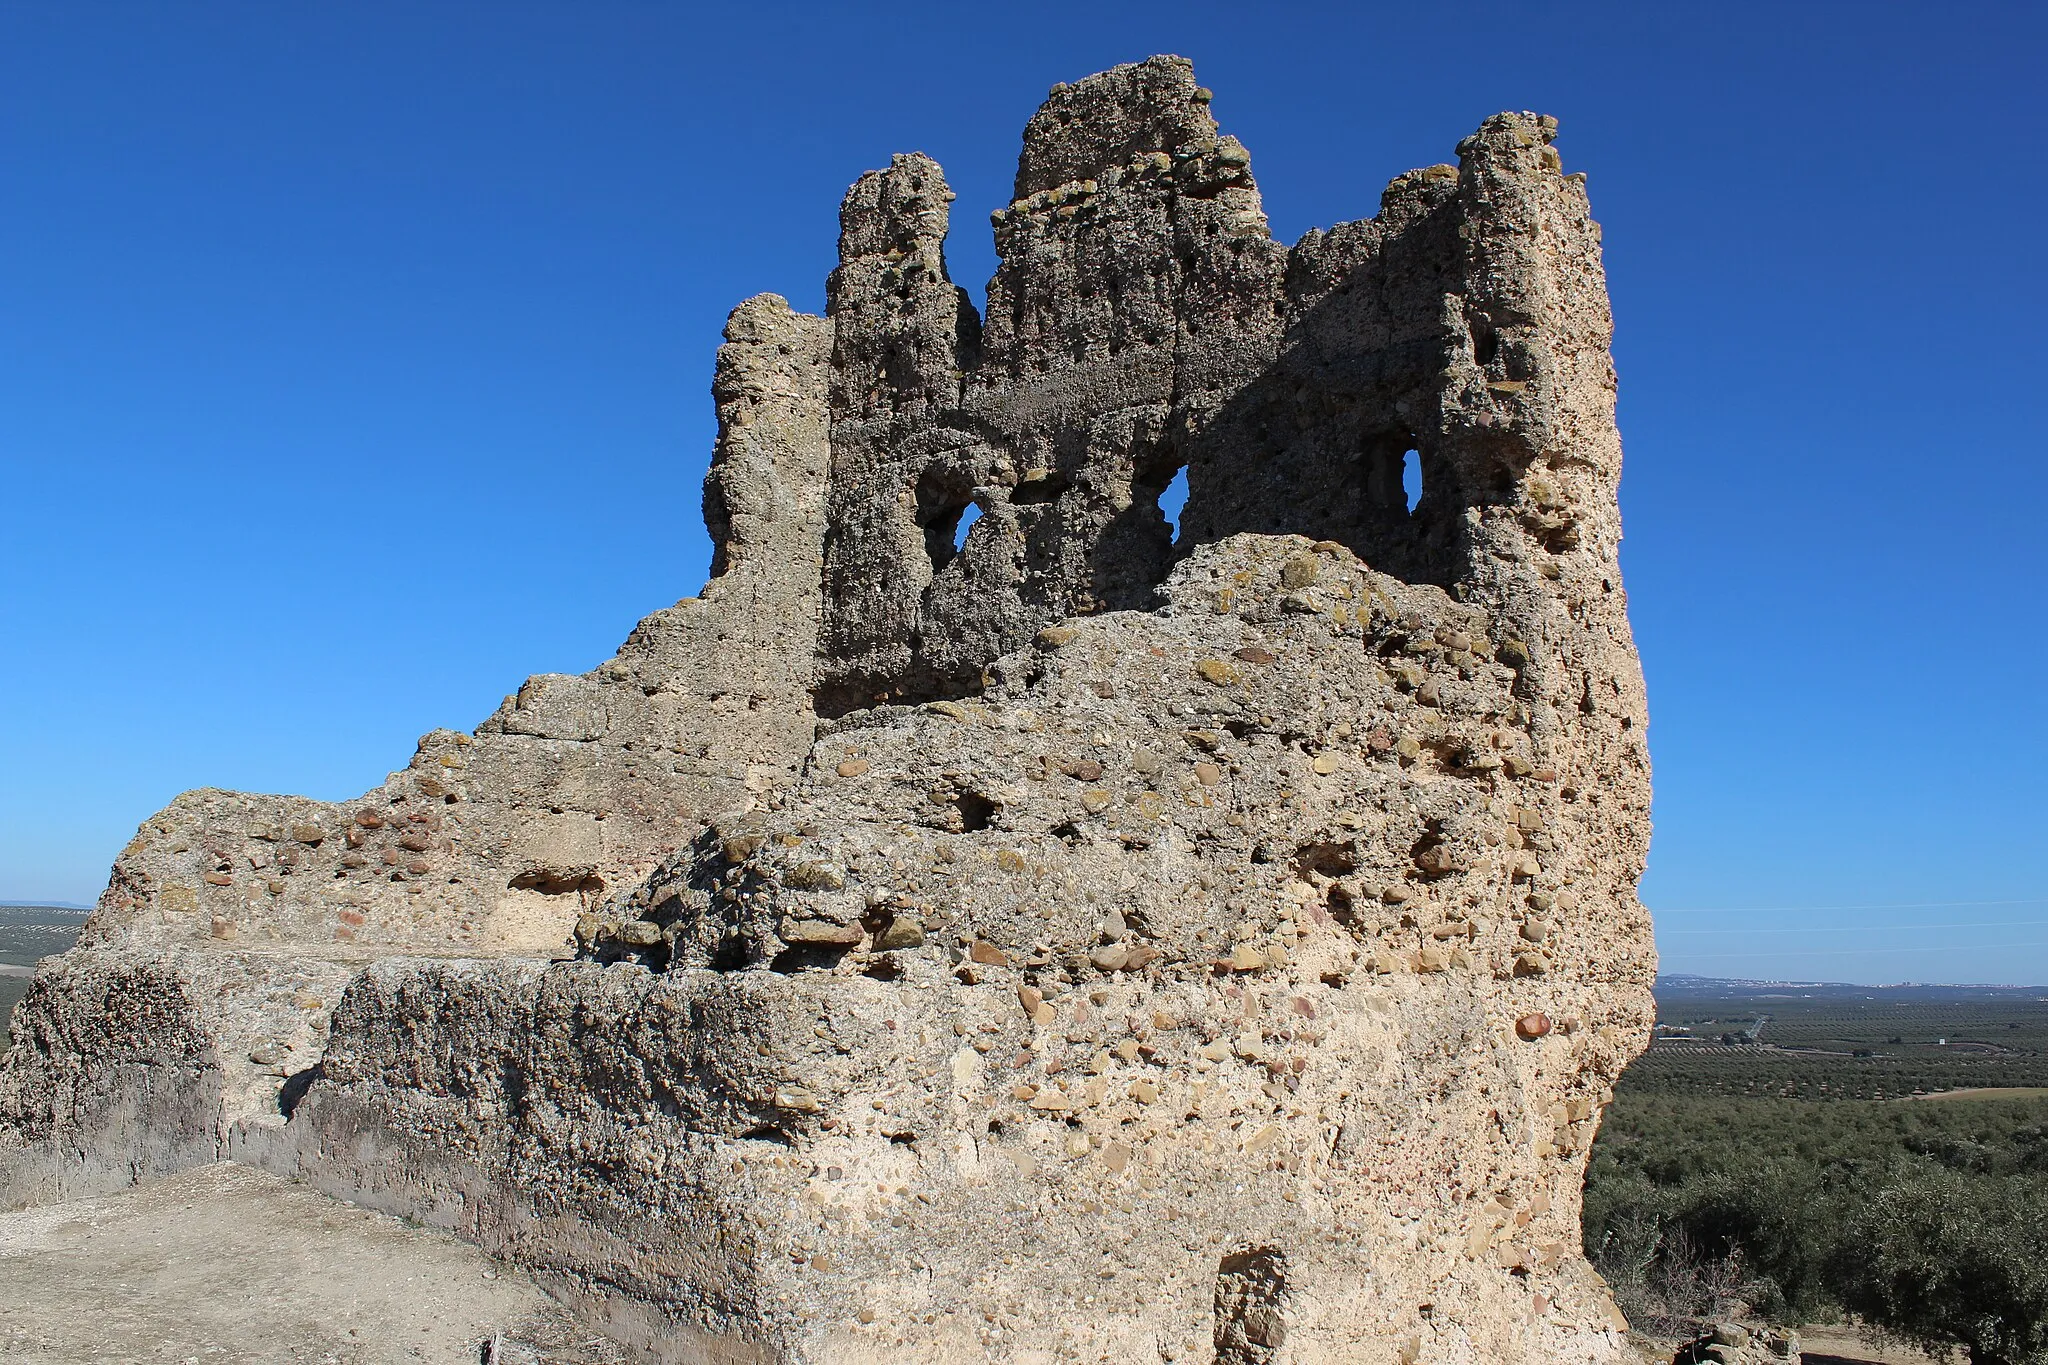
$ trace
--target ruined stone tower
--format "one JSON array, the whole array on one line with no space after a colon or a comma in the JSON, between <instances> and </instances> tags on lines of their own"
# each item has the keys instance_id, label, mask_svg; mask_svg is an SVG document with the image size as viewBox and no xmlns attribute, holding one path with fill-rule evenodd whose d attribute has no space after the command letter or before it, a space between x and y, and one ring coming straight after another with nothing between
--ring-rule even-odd
<instances>
[{"instance_id":1,"label":"ruined stone tower","mask_svg":"<svg viewBox=\"0 0 2048 1365\"><path fill-rule=\"evenodd\" d=\"M1541 116L1498 114L1442 164L1395 178L1374 218L1275 243L1242 145L1219 133L1187 62L1163 56L1057 88L1029 124L984 315L946 275L951 193L934 161L901 155L848 192L825 319L762 296L735 310L717 368L720 436L704 504L718 554L704 594L653 616L594 674L533 678L472 736L437 731L383 788L344 806L205 791L179 798L124 850L84 945L38 974L0 1078L0 1194L15 1203L64 1197L226 1154L288 1170L345 1197L449 1227L522 1265L651 1357L680 1361L1597 1362L1623 1359L1613 1305L1577 1248L1584 1156L1614 1078L1646 1040L1655 954L1636 888L1649 832L1644 699L1617 567L1619 450L1598 229ZM1176 536L1158 497L1182 469L1190 491Z\"/></svg>"}]
</instances>

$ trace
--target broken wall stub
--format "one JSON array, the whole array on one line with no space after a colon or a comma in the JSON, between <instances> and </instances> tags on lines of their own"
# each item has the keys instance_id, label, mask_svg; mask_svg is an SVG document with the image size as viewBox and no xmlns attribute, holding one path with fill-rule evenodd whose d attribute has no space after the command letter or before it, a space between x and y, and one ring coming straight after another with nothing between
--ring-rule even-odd
<instances>
[{"instance_id":1,"label":"broken wall stub","mask_svg":"<svg viewBox=\"0 0 2048 1365\"><path fill-rule=\"evenodd\" d=\"M734 310L714 381L721 431L705 490L706 519L714 535L714 574L701 594L643 619L613 657L588 674L532 676L470 735L441 729L425 736L409 766L357 801L334 804L215 791L189 792L148 823L117 861L110 888L83 934L84 943L328 943L385 951L549 951L562 945L577 910L634 881L692 834L699 814L743 804L753 787L792 773L811 739L809 656L815 647L826 440L825 341L819 322L766 295Z\"/></svg>"},{"instance_id":2,"label":"broken wall stub","mask_svg":"<svg viewBox=\"0 0 2048 1365\"><path fill-rule=\"evenodd\" d=\"M756 790L792 777L811 740L810 686L823 541L829 336L823 323L762 295L733 311L713 384L721 431L704 495L716 560L703 594L645 618L615 656L588 674L533 676L471 735L440 729L423 738L410 764L360 799L339 803L211 790L188 791L146 822L121 856L77 949L45 965L15 1012L17 1046L0 1065L0 1206L91 1193L230 1151L238 1125L281 1125L280 1097L321 1058L330 1014L348 979L367 962L388 954L553 956L565 947L576 919L694 836L700 817L746 804Z\"/></svg>"},{"instance_id":3,"label":"broken wall stub","mask_svg":"<svg viewBox=\"0 0 2048 1365\"><path fill-rule=\"evenodd\" d=\"M1172 531L1157 501L1181 463L1176 434L1194 408L1254 373L1273 348L1285 251L1270 239L1242 147L1218 133L1187 63L1159 58L1059 89L1027 127L1013 203L992 215L1000 260L981 327L944 274L945 182L928 158L903 158L857 185L842 212L842 259L835 285L880 257L881 289L831 295L837 376L860 406L852 424L836 412L832 519L819 701L827 715L889 701L963 695L979 688L982 666L1064 615L1149 606L1173 559ZM889 413L888 461L863 456L871 410ZM853 365L848 358L870 355L894 339L896 366ZM981 514L956 554L953 531L970 504Z\"/></svg>"},{"instance_id":4,"label":"broken wall stub","mask_svg":"<svg viewBox=\"0 0 2048 1365\"><path fill-rule=\"evenodd\" d=\"M939 255L950 196L928 158L900 157L849 194L832 296L835 400L816 740L797 782L725 814L582 927L585 962L510 978L390 964L358 988L295 1128L309 1179L411 1213L441 1210L672 1356L801 1361L1020 1359L1595 1362L1627 1359L1612 1303L1577 1248L1584 1157L1616 1076L1647 1038L1655 950L1635 889L1648 839L1647 719L1616 566L1618 450L1596 229L1536 115L1491 118L1448 165L1397 178L1378 217L1279 248L1265 238L1242 151L1215 133L1186 64L1162 58L1056 90L1027 133L1017 204L997 216L1004 259L978 336ZM1139 495L1184 461L1191 489L1178 544ZM984 514L951 558L949 518L971 499ZM1425 479L1412 512L1398 482L1409 449ZM409 1020L472 1018L429 1046Z\"/></svg>"},{"instance_id":5,"label":"broken wall stub","mask_svg":"<svg viewBox=\"0 0 2048 1365\"><path fill-rule=\"evenodd\" d=\"M1460 145L1461 162L1408 173L1388 186L1378 218L1311 233L1290 250L1271 240L1245 148L1219 130L1186 63L1157 59L1057 89L1027 128L1013 204L993 214L1000 262L981 327L944 268L950 190L928 157L904 157L859 182L842 208L841 264L834 276L834 466L819 700L824 713L975 692L983 665L1063 616L1150 606L1175 554L1235 532L1298 533L1338 541L1405 579L1528 598L1516 584L1571 538L1619 539L1611 511L1620 464L1611 419L1610 321L1581 177L1560 174L1552 119L1502 114ZM1181 468L1190 486L1178 552L1158 498ZM1422 500L1411 512L1401 480L1410 451L1421 468ZM980 516L956 552L953 531L970 505Z\"/></svg>"}]
</instances>

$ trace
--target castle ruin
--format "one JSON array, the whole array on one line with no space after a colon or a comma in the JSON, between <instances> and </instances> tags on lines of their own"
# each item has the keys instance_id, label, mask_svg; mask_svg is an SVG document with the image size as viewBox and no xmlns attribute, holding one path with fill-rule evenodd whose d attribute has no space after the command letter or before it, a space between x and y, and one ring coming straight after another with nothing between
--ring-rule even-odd
<instances>
[{"instance_id":1,"label":"castle ruin","mask_svg":"<svg viewBox=\"0 0 2048 1365\"><path fill-rule=\"evenodd\" d=\"M346 804L200 790L177 798L124 849L81 945L39 970L0 1072L0 1208L71 1198L226 1157L290 1173L343 1198L447 1228L532 1271L588 1319L654 1359L695 1362L1607 1362L1625 1359L1618 1313L1578 1248L1585 1155L1616 1076L1648 1038L1655 950L1636 890L1650 831L1644 695L1618 570L1620 453L1598 228L1543 116L1497 114L1439 164L1394 178L1375 217L1274 242L1243 145L1220 133L1187 61L1163 56L1057 87L1029 124L984 311L947 277L951 190L930 158L900 155L847 193L825 318L762 295L734 310L714 378L720 430L704 502L716 560L702 595L653 614L593 673L532 677L471 735L437 730L384 786ZM1176 534L1158 500L1182 471L1188 492Z\"/></svg>"}]
</instances>

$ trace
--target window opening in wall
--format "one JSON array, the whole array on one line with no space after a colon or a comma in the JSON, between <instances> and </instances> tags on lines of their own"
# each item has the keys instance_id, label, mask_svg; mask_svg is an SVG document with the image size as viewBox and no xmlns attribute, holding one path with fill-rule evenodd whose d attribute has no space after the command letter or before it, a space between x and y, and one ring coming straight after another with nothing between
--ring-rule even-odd
<instances>
[{"instance_id":1,"label":"window opening in wall","mask_svg":"<svg viewBox=\"0 0 2048 1365\"><path fill-rule=\"evenodd\" d=\"M973 525L982 516L982 509L971 501L963 499L956 503L942 490L920 488L920 521L923 528L926 550L935 574L945 569L959 554Z\"/></svg>"},{"instance_id":2,"label":"window opening in wall","mask_svg":"<svg viewBox=\"0 0 2048 1365\"><path fill-rule=\"evenodd\" d=\"M1391 523L1412 514L1420 500L1422 479L1419 443L1413 433L1397 430L1372 432L1364 438L1359 453L1360 465L1358 473L1363 482L1364 502L1372 517Z\"/></svg>"},{"instance_id":3,"label":"window opening in wall","mask_svg":"<svg viewBox=\"0 0 2048 1365\"><path fill-rule=\"evenodd\" d=\"M969 504L961 513L953 533L952 541L956 553L963 549L972 526L982 517L982 510L978 505Z\"/></svg>"},{"instance_id":4,"label":"window opening in wall","mask_svg":"<svg viewBox=\"0 0 2048 1365\"><path fill-rule=\"evenodd\" d=\"M1175 543L1180 540L1182 515L1188 496L1188 471L1183 465L1174 475L1159 495L1158 506L1173 531Z\"/></svg>"}]
</instances>

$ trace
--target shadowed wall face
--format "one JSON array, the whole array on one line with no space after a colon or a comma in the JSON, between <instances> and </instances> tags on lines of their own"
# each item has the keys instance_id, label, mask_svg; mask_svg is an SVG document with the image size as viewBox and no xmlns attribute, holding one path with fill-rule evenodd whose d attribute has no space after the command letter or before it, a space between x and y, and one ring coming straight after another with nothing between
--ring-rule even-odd
<instances>
[{"instance_id":1,"label":"shadowed wall face","mask_svg":"<svg viewBox=\"0 0 2048 1365\"><path fill-rule=\"evenodd\" d=\"M1388 186L1378 218L1311 233L1290 251L1271 240L1245 148L1219 131L1187 63L1161 57L1057 89L1027 128L1013 203L993 215L1000 260L983 321L946 274L943 247L951 195L935 162L909 155L857 183L842 208L841 260L830 293L834 346L831 509L818 695L821 713L973 693L985 665L1062 616L1151 606L1175 555L1243 530L1331 539L1412 583L1504 578L1485 561L1532 563L1584 531L1578 506L1594 511L1611 543L1618 453L1609 439L1606 302L1580 180L1560 175L1552 119L1500 115L1459 147L1466 164L1410 172ZM1182 469L1190 487L1178 548L1158 499ZM1419 463L1423 493L1412 511L1401 480L1406 462ZM956 529L971 506L978 519L957 549ZM1525 487L1532 467L1558 471ZM1573 386L1590 377L1591 408Z\"/></svg>"}]
</instances>

